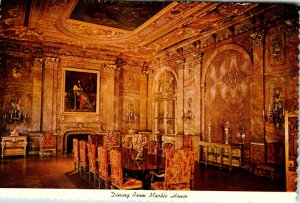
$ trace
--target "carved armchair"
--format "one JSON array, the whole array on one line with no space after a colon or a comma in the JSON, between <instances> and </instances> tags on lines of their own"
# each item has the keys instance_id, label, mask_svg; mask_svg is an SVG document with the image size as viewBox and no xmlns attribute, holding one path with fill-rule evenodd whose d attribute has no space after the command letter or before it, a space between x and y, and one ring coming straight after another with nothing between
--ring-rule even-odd
<instances>
[{"instance_id":1,"label":"carved armchair","mask_svg":"<svg viewBox=\"0 0 300 203\"><path fill-rule=\"evenodd\" d=\"M179 149L179 150L170 151L166 152L165 170L165 174L157 175L155 172L151 171L152 176L151 187L152 189L157 190L190 190L191 174L192 168L191 164L193 160L193 155L192 151ZM163 181L158 181L154 182L153 176L161 177L165 177Z\"/></svg>"},{"instance_id":2,"label":"carved armchair","mask_svg":"<svg viewBox=\"0 0 300 203\"><path fill-rule=\"evenodd\" d=\"M111 187L113 190L116 186L116 188L125 190L128 189L137 189L142 188L142 181L135 179L127 177L123 177L122 160L122 154L118 150L112 149L109 153L110 158L111 174Z\"/></svg>"},{"instance_id":3,"label":"carved armchair","mask_svg":"<svg viewBox=\"0 0 300 203\"><path fill-rule=\"evenodd\" d=\"M165 157L166 152L172 151L175 150L175 147L173 143L163 143L162 157Z\"/></svg>"},{"instance_id":4,"label":"carved armchair","mask_svg":"<svg viewBox=\"0 0 300 203\"><path fill-rule=\"evenodd\" d=\"M42 158L44 155L44 153L51 153L51 155L56 156L56 134L55 134L52 132L43 132L40 141L40 151L39 153Z\"/></svg>"}]
</instances>

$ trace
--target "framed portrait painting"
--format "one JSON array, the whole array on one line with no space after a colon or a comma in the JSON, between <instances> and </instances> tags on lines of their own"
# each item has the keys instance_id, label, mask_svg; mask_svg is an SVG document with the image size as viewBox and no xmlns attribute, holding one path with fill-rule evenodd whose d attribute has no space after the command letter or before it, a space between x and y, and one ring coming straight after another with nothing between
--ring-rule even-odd
<instances>
[{"instance_id":1,"label":"framed portrait painting","mask_svg":"<svg viewBox=\"0 0 300 203\"><path fill-rule=\"evenodd\" d=\"M85 70L68 68L63 70L64 85L63 110L64 113L74 113L78 112L83 113L81 112L99 113L99 71Z\"/></svg>"}]
</instances>

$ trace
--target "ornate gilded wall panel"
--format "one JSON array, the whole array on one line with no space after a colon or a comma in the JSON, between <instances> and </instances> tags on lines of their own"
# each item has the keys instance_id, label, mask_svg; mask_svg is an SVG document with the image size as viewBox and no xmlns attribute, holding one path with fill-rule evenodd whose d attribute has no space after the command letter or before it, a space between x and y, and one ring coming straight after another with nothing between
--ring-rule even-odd
<instances>
[{"instance_id":1,"label":"ornate gilded wall panel","mask_svg":"<svg viewBox=\"0 0 300 203\"><path fill-rule=\"evenodd\" d=\"M245 58L244 54L237 50L224 48L224 50L217 53L208 65L206 76L206 83L207 83L205 95L205 113L207 128L209 123L210 123L213 129L212 137L212 141L217 141L222 142L224 138L224 126L227 121L230 123L230 133L232 142L236 141L238 133L242 131L248 136L250 136L250 113L249 109L250 105L250 99L249 101L250 93L249 85L250 83L249 76L251 65L251 61L248 61L248 58Z\"/></svg>"}]
</instances>

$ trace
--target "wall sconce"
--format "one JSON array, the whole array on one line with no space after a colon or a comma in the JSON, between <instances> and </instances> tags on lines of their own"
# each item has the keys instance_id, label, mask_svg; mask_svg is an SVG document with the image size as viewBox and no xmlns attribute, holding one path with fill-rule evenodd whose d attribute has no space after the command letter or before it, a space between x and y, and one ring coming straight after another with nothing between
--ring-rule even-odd
<instances>
[{"instance_id":1,"label":"wall sconce","mask_svg":"<svg viewBox=\"0 0 300 203\"><path fill-rule=\"evenodd\" d=\"M19 97L13 98L12 98L10 103L11 105L7 112L4 115L4 120L9 124L20 124L27 121L26 120L27 116L21 108L21 99Z\"/></svg>"},{"instance_id":2,"label":"wall sconce","mask_svg":"<svg viewBox=\"0 0 300 203\"><path fill-rule=\"evenodd\" d=\"M268 106L268 115L265 116L264 111L263 112L263 118L264 122L268 122L273 123L276 130L280 130L282 128L284 121L284 110L282 101L281 96L281 88L274 88L273 93L273 97L272 110L270 104Z\"/></svg>"}]
</instances>

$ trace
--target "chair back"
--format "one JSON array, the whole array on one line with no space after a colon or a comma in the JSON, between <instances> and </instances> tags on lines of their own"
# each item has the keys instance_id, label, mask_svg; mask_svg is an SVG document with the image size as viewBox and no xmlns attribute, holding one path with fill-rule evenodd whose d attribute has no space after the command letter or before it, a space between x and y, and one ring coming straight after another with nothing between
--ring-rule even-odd
<instances>
[{"instance_id":1,"label":"chair back","mask_svg":"<svg viewBox=\"0 0 300 203\"><path fill-rule=\"evenodd\" d=\"M117 150L113 149L109 151L110 162L111 170L111 184L117 187L121 187L123 183L123 178L122 161L122 153Z\"/></svg>"},{"instance_id":2,"label":"chair back","mask_svg":"<svg viewBox=\"0 0 300 203\"><path fill-rule=\"evenodd\" d=\"M56 147L56 135L52 132L43 132L41 139L41 146L46 149L48 148L55 147Z\"/></svg>"},{"instance_id":3,"label":"chair back","mask_svg":"<svg viewBox=\"0 0 300 203\"><path fill-rule=\"evenodd\" d=\"M73 151L74 161L77 163L79 163L79 142L77 138L74 138L73 141Z\"/></svg>"},{"instance_id":4,"label":"chair back","mask_svg":"<svg viewBox=\"0 0 300 203\"><path fill-rule=\"evenodd\" d=\"M192 149L192 139L191 135L184 135L182 136L183 140L183 148L188 148Z\"/></svg>"},{"instance_id":5,"label":"chair back","mask_svg":"<svg viewBox=\"0 0 300 203\"><path fill-rule=\"evenodd\" d=\"M130 149L134 148L133 147L133 144L132 137L126 137L125 140L124 147Z\"/></svg>"},{"instance_id":6,"label":"chair back","mask_svg":"<svg viewBox=\"0 0 300 203\"><path fill-rule=\"evenodd\" d=\"M85 168L87 168L88 164L87 157L87 145L86 141L82 140L79 143L80 151L79 149L80 159L80 165Z\"/></svg>"},{"instance_id":7,"label":"chair back","mask_svg":"<svg viewBox=\"0 0 300 203\"><path fill-rule=\"evenodd\" d=\"M163 143L163 147L162 156L165 157L166 153L167 152L175 150L175 147L173 143Z\"/></svg>"},{"instance_id":8,"label":"chair back","mask_svg":"<svg viewBox=\"0 0 300 203\"><path fill-rule=\"evenodd\" d=\"M97 164L96 166L97 159L96 155L97 151L96 145L91 143L89 143L88 146L88 153L89 167L89 171L95 174L97 173Z\"/></svg>"},{"instance_id":9,"label":"chair back","mask_svg":"<svg viewBox=\"0 0 300 203\"><path fill-rule=\"evenodd\" d=\"M190 190L191 167L192 158L193 160L193 155L192 151L179 149L179 150L170 151L166 152L165 173L164 189L167 190L171 189L172 190Z\"/></svg>"},{"instance_id":10,"label":"chair back","mask_svg":"<svg viewBox=\"0 0 300 203\"><path fill-rule=\"evenodd\" d=\"M98 174L99 172L99 177L103 179L108 179L109 175L108 166L108 150L102 146L101 146L97 148L98 152L98 159L99 169Z\"/></svg>"},{"instance_id":11,"label":"chair back","mask_svg":"<svg viewBox=\"0 0 300 203\"><path fill-rule=\"evenodd\" d=\"M158 149L158 142L154 141L149 141L148 146L148 154L155 155L157 155Z\"/></svg>"}]
</instances>

